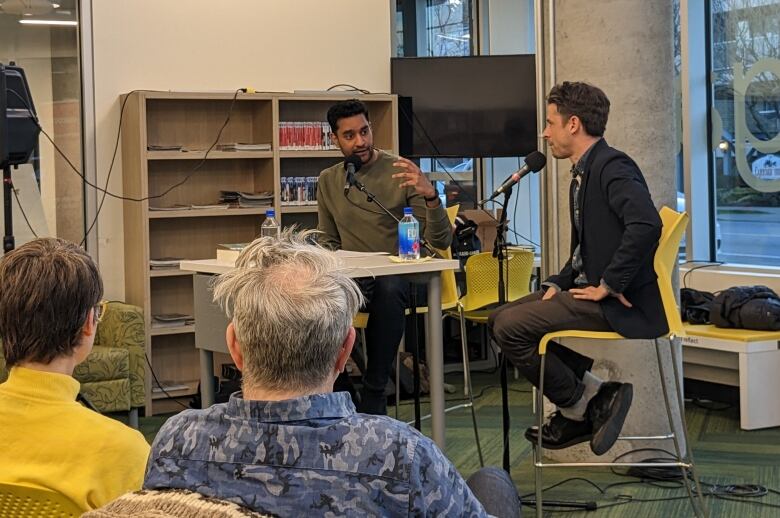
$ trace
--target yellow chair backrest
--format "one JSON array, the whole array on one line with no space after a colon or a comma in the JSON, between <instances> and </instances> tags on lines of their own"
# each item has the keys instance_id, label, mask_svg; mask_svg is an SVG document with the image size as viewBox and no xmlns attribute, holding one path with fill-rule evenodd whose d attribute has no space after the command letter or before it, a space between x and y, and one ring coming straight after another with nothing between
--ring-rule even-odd
<instances>
[{"instance_id":1,"label":"yellow chair backrest","mask_svg":"<svg viewBox=\"0 0 780 518\"><path fill-rule=\"evenodd\" d=\"M11 484L0 483L0 515L4 518L39 518L43 517L50 518L61 518L80 517L84 511L63 495L49 490Z\"/></svg>"},{"instance_id":2,"label":"yellow chair backrest","mask_svg":"<svg viewBox=\"0 0 780 518\"><path fill-rule=\"evenodd\" d=\"M456 304L459 297L454 270L442 271L441 282L441 297L443 306L450 306ZM459 209L459 204L445 208L451 225L454 225ZM452 259L452 253L450 248L444 250L436 249L443 259Z\"/></svg>"},{"instance_id":3,"label":"yellow chair backrest","mask_svg":"<svg viewBox=\"0 0 780 518\"><path fill-rule=\"evenodd\" d=\"M460 300L464 311L472 311L498 302L497 284L498 280L498 261L493 256L491 251L470 256L465 265L465 273L467 288L466 295ZM533 267L534 255L531 250L510 249L507 255L505 275L506 301L513 301L529 293L529 285Z\"/></svg>"},{"instance_id":4,"label":"yellow chair backrest","mask_svg":"<svg viewBox=\"0 0 780 518\"><path fill-rule=\"evenodd\" d=\"M683 324L673 288L672 277L674 268L678 261L679 248L682 236L687 226L689 215L685 212L679 213L667 207L662 207L660 211L663 226L662 233L657 250L654 257L654 268L656 273L664 310L671 334L680 335L683 331Z\"/></svg>"}]
</instances>

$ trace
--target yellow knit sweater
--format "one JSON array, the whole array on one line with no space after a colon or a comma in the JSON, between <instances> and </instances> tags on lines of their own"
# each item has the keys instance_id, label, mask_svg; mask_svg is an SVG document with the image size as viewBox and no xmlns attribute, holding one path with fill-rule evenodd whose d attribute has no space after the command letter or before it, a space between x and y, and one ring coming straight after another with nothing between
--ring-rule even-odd
<instances>
[{"instance_id":1,"label":"yellow knit sweater","mask_svg":"<svg viewBox=\"0 0 780 518\"><path fill-rule=\"evenodd\" d=\"M15 367L10 372L8 380L0 386L0 482L18 484L47 489L61 493L85 510L96 508L127 492L141 488L150 447L139 432L84 407L75 401L80 385L73 377L65 375Z\"/></svg>"}]
</instances>

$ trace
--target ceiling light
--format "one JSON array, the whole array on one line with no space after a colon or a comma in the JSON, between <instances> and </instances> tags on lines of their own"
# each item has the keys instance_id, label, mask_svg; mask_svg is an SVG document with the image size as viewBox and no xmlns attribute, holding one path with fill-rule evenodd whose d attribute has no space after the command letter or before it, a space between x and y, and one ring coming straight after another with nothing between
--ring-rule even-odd
<instances>
[{"instance_id":1,"label":"ceiling light","mask_svg":"<svg viewBox=\"0 0 780 518\"><path fill-rule=\"evenodd\" d=\"M23 19L18 21L20 24L31 25L38 25L61 26L77 26L79 22L68 20L52 20L30 19Z\"/></svg>"}]
</instances>

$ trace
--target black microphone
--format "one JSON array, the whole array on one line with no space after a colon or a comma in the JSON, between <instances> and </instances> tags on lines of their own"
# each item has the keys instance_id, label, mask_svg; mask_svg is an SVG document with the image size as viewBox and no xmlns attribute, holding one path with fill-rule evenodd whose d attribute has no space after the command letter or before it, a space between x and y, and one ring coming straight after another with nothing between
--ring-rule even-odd
<instances>
[{"instance_id":1,"label":"black microphone","mask_svg":"<svg viewBox=\"0 0 780 518\"><path fill-rule=\"evenodd\" d=\"M345 159L344 164L346 172L346 181L344 187L344 195L348 196L350 188L354 185L355 181L354 174L359 171L363 164L361 159L357 154L353 154Z\"/></svg>"},{"instance_id":2,"label":"black microphone","mask_svg":"<svg viewBox=\"0 0 780 518\"><path fill-rule=\"evenodd\" d=\"M530 173L534 173L539 171L546 165L546 157L540 151L534 151L526 157L525 165L507 178L500 187L495 190L487 200L492 200L501 194L507 192L525 176Z\"/></svg>"}]
</instances>

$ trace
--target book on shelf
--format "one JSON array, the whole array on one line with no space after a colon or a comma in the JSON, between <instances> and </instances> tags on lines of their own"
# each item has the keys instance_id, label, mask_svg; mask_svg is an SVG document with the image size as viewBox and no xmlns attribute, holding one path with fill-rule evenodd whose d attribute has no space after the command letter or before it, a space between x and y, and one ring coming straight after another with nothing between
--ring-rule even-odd
<instances>
[{"instance_id":1,"label":"book on shelf","mask_svg":"<svg viewBox=\"0 0 780 518\"><path fill-rule=\"evenodd\" d=\"M226 209L230 208L230 205L225 203L216 203L212 204L194 204L190 205L191 210L214 209Z\"/></svg>"},{"instance_id":2,"label":"book on shelf","mask_svg":"<svg viewBox=\"0 0 780 518\"><path fill-rule=\"evenodd\" d=\"M177 313L167 313L165 314L158 314L152 315L152 328L169 328L182 327L192 325L194 325L195 321L192 315Z\"/></svg>"},{"instance_id":3,"label":"book on shelf","mask_svg":"<svg viewBox=\"0 0 780 518\"><path fill-rule=\"evenodd\" d=\"M147 144L147 151L185 151L185 148L181 145L176 145L154 144Z\"/></svg>"},{"instance_id":4,"label":"book on shelf","mask_svg":"<svg viewBox=\"0 0 780 518\"><path fill-rule=\"evenodd\" d=\"M190 205L179 204L175 204L170 206L149 206L149 211L171 211L188 210L192 208Z\"/></svg>"},{"instance_id":5,"label":"book on shelf","mask_svg":"<svg viewBox=\"0 0 780 518\"><path fill-rule=\"evenodd\" d=\"M269 191L253 193L237 191L228 191L222 190L220 197L220 202L235 204L240 208L271 208L273 204L273 192L267 192Z\"/></svg>"},{"instance_id":6,"label":"book on shelf","mask_svg":"<svg viewBox=\"0 0 780 518\"><path fill-rule=\"evenodd\" d=\"M226 143L224 144L218 144L215 148L219 151L271 151L271 143Z\"/></svg>"},{"instance_id":7,"label":"book on shelf","mask_svg":"<svg viewBox=\"0 0 780 518\"><path fill-rule=\"evenodd\" d=\"M172 269L178 269L180 265L182 258L174 257L164 257L160 258L154 258L150 259L149 263L152 270Z\"/></svg>"},{"instance_id":8,"label":"book on shelf","mask_svg":"<svg viewBox=\"0 0 780 518\"><path fill-rule=\"evenodd\" d=\"M191 389L189 388L191 387L187 384L164 380L160 382L160 384L152 387L152 393L160 393Z\"/></svg>"}]
</instances>

